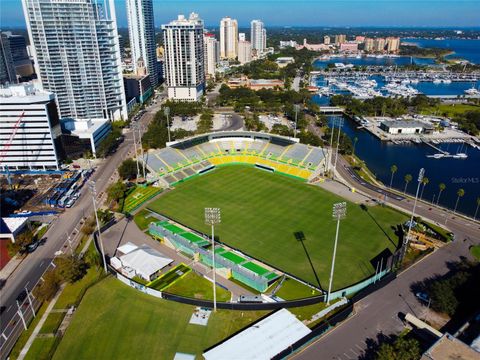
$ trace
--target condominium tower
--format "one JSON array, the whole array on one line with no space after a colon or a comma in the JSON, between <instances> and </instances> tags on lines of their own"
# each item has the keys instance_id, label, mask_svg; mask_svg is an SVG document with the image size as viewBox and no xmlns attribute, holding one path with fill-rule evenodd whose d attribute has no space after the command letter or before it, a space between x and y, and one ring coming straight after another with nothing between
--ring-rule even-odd
<instances>
[{"instance_id":1,"label":"condominium tower","mask_svg":"<svg viewBox=\"0 0 480 360\"><path fill-rule=\"evenodd\" d=\"M251 42L247 41L242 40L244 41L239 41L238 50L238 60L241 64L245 64L252 61L252 54L251 56L252 51Z\"/></svg>"},{"instance_id":2,"label":"condominium tower","mask_svg":"<svg viewBox=\"0 0 480 360\"><path fill-rule=\"evenodd\" d=\"M132 63L136 73L138 60L143 59L149 75L151 84L156 87L159 81L158 76L158 66L156 54L155 29L154 24L154 20L152 0L127 0L127 13Z\"/></svg>"},{"instance_id":3,"label":"condominium tower","mask_svg":"<svg viewBox=\"0 0 480 360\"><path fill-rule=\"evenodd\" d=\"M219 59L219 41L215 38L213 34L208 33L204 35L205 67L205 73L210 77L214 77L216 72L216 67L218 63Z\"/></svg>"},{"instance_id":4,"label":"condominium tower","mask_svg":"<svg viewBox=\"0 0 480 360\"><path fill-rule=\"evenodd\" d=\"M114 0L22 0L25 17L38 75L44 89L56 94L61 118L86 119L106 119L115 120L128 118L123 84L120 53L114 5Z\"/></svg>"},{"instance_id":5,"label":"condominium tower","mask_svg":"<svg viewBox=\"0 0 480 360\"><path fill-rule=\"evenodd\" d=\"M220 25L220 57L223 59L233 59L237 58L238 54L238 25L237 20L226 17L221 20Z\"/></svg>"},{"instance_id":6,"label":"condominium tower","mask_svg":"<svg viewBox=\"0 0 480 360\"><path fill-rule=\"evenodd\" d=\"M178 19L162 26L165 50L164 55L164 75L168 89L168 95L169 99L185 101L198 101L203 96L205 81L204 46L203 29L203 22L196 13L192 13L187 20L183 15L179 15Z\"/></svg>"},{"instance_id":7,"label":"condominium tower","mask_svg":"<svg viewBox=\"0 0 480 360\"><path fill-rule=\"evenodd\" d=\"M263 53L265 49L266 45L266 30L264 29L264 25L262 21L260 20L252 20L251 23L251 38L250 38L253 51L254 50L256 50L257 54Z\"/></svg>"},{"instance_id":8,"label":"condominium tower","mask_svg":"<svg viewBox=\"0 0 480 360\"><path fill-rule=\"evenodd\" d=\"M11 46L10 47L10 42L6 34L0 32L0 85L7 83L16 83L17 80L14 63Z\"/></svg>"}]
</instances>

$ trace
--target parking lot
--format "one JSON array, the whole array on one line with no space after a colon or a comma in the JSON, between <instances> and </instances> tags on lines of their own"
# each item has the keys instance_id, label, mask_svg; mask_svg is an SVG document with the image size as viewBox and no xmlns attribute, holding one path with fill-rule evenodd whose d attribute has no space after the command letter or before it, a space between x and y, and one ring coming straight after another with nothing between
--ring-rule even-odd
<instances>
[{"instance_id":1,"label":"parking lot","mask_svg":"<svg viewBox=\"0 0 480 360\"><path fill-rule=\"evenodd\" d=\"M293 127L291 123L287 118L282 115L273 114L269 114L267 115L261 115L259 116L259 120L265 124L267 126L268 130L272 130L273 126L278 124L279 125L284 125L290 128L294 128Z\"/></svg>"}]
</instances>

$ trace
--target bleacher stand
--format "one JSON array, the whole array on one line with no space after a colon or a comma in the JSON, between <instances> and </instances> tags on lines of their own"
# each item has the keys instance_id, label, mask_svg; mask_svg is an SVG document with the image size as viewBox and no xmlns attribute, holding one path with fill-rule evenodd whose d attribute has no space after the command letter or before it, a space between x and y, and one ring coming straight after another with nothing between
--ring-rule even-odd
<instances>
[{"instance_id":1,"label":"bleacher stand","mask_svg":"<svg viewBox=\"0 0 480 360\"><path fill-rule=\"evenodd\" d=\"M243 163L261 167L265 169L269 169L305 180L312 178L320 172L325 161L323 149L298 143L298 140L277 135L252 132L230 132L226 131L202 135L178 141L163 149L152 150L139 159L145 162L150 172L170 186L215 167L230 163Z\"/></svg>"}]
</instances>

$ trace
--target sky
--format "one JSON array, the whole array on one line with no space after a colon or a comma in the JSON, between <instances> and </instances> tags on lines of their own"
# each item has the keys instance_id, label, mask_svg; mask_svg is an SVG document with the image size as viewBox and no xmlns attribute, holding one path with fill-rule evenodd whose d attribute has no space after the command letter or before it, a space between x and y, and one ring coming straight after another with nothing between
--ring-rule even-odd
<instances>
[{"instance_id":1,"label":"sky","mask_svg":"<svg viewBox=\"0 0 480 360\"><path fill-rule=\"evenodd\" d=\"M480 27L480 0L322 0L172 0L152 0L155 14L155 22L157 26L176 18L178 14L187 14L193 11L199 13L207 26L218 25L220 19L226 15L238 19L240 26L247 26L251 20L255 18L262 19L267 26L326 26L330 27L363 26L422 27ZM0 28L15 27L25 27L24 21L21 0L0 0ZM119 27L127 27L125 0L115 0L115 4Z\"/></svg>"}]
</instances>

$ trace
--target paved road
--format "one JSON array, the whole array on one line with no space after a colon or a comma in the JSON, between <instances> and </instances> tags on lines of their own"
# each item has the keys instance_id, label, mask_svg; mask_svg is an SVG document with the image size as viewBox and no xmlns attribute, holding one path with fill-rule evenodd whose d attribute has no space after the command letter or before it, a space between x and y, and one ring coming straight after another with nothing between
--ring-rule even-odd
<instances>
[{"instance_id":1,"label":"paved road","mask_svg":"<svg viewBox=\"0 0 480 360\"><path fill-rule=\"evenodd\" d=\"M337 327L292 358L299 359L332 359L341 360L357 359L367 347L369 342L377 339L377 334L382 333L386 335L399 333L403 328L403 324L398 317L399 313L411 313L422 318L426 310L424 305L417 300L411 290L411 285L435 275L441 275L448 272L448 263L459 260L463 257L470 257L469 248L472 244L480 244L479 224L449 214L447 226L456 236L457 240L438 250L402 273L393 281L383 288L375 292L358 302L355 307L356 313L353 317ZM360 190L376 200L379 192L363 186L350 176L350 172L345 168L346 162L342 160L338 168L338 172L348 184ZM420 203L417 213L421 216L443 224L447 213L441 209L433 208L427 203ZM389 199L390 204L406 211L411 211L414 201Z\"/></svg>"},{"instance_id":2,"label":"paved road","mask_svg":"<svg viewBox=\"0 0 480 360\"><path fill-rule=\"evenodd\" d=\"M87 186L83 186L80 197L72 208L67 209L54 220L45 235L47 239L46 243L38 248L23 261L9 277L0 297L0 306L5 306L6 310L1 315L0 334L7 327L16 310L16 298L25 288L32 289L53 259L55 252L61 249L67 251L69 247L63 248L69 234L74 238L74 232L78 233L82 218L90 215L93 211L92 199ZM90 180L95 180L98 197L100 197L106 189L114 173L121 162L128 157L133 155L133 141L132 133L128 131L124 141L113 155L101 162ZM158 104L148 109L139 121L144 128L151 120L162 104Z\"/></svg>"},{"instance_id":3,"label":"paved road","mask_svg":"<svg viewBox=\"0 0 480 360\"><path fill-rule=\"evenodd\" d=\"M243 129L244 123L244 122L243 118L239 115L233 112L227 114L231 115L231 116L229 120L228 125L222 128L217 130L218 131L230 131L239 130Z\"/></svg>"}]
</instances>

